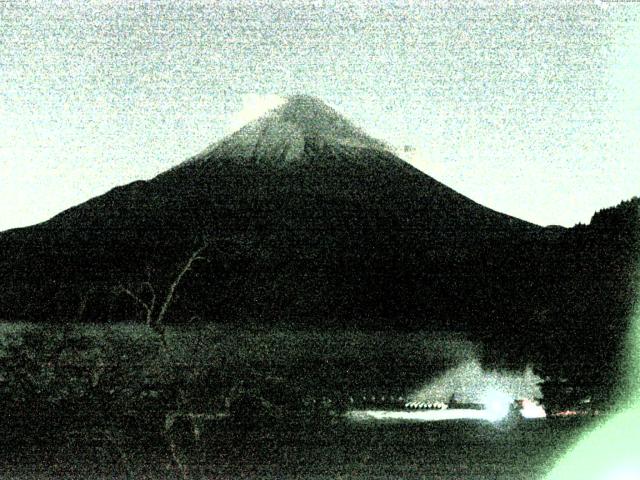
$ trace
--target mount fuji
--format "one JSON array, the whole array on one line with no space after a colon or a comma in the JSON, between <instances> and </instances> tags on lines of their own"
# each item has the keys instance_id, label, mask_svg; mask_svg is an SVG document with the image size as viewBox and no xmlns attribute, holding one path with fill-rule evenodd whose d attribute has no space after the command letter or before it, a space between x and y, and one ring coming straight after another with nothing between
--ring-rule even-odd
<instances>
[{"instance_id":1,"label":"mount fuji","mask_svg":"<svg viewBox=\"0 0 640 480\"><path fill-rule=\"evenodd\" d=\"M619 331L629 302L626 296L633 232L628 226L635 218L628 204L596 217L590 226L544 228L486 208L428 176L397 157L385 143L370 137L317 98L298 95L193 157L150 180L124 185L68 210L39 225L0 233L0 318L35 321L134 321L141 315L135 302L114 293L115 286L149 281L165 287L203 236L211 243L205 254L208 261L199 263L181 285L168 320L177 323L193 318L235 324L318 326L323 328L422 329L462 332L513 353L518 359L556 352L567 335L589 335L605 307L611 314L606 329ZM608 346L591 337L583 345L593 361L605 361ZM622 218L612 227L605 219Z\"/></svg>"}]
</instances>

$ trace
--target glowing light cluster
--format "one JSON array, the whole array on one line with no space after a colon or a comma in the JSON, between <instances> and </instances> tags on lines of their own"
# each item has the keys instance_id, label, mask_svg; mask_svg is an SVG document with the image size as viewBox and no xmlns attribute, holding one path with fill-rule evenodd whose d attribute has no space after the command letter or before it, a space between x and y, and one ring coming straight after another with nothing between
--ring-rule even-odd
<instances>
[{"instance_id":1,"label":"glowing light cluster","mask_svg":"<svg viewBox=\"0 0 640 480\"><path fill-rule=\"evenodd\" d=\"M378 421L393 420L403 420L415 422L430 422L452 420L467 420L498 421L494 413L487 410L473 409L437 409L433 410L400 411L384 410L355 410L347 413L347 418L356 421L365 421L374 420Z\"/></svg>"},{"instance_id":2,"label":"glowing light cluster","mask_svg":"<svg viewBox=\"0 0 640 480\"><path fill-rule=\"evenodd\" d=\"M486 392L483 397L482 402L485 406L486 418L491 421L498 421L504 418L508 415L513 399L505 393L499 390L491 389Z\"/></svg>"},{"instance_id":3,"label":"glowing light cluster","mask_svg":"<svg viewBox=\"0 0 640 480\"><path fill-rule=\"evenodd\" d=\"M544 407L530 400L526 399L522 401L522 408L520 412L523 418L532 419L546 418L546 412Z\"/></svg>"},{"instance_id":4,"label":"glowing light cluster","mask_svg":"<svg viewBox=\"0 0 640 480\"><path fill-rule=\"evenodd\" d=\"M441 376L423 387L410 397L410 401L426 403L442 402L449 403L451 398L464 403L495 403L499 391L511 401L515 399L539 399L543 397L540 385L544 382L530 367L521 372L505 371L487 371L483 369L478 359L472 358L447 371ZM504 403L504 399L499 402Z\"/></svg>"}]
</instances>

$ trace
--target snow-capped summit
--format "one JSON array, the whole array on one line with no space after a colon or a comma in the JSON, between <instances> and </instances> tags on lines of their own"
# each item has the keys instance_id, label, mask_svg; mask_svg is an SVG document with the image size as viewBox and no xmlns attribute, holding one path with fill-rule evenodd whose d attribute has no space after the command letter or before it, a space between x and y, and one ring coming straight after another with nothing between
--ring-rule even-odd
<instances>
[{"instance_id":1,"label":"snow-capped summit","mask_svg":"<svg viewBox=\"0 0 640 480\"><path fill-rule=\"evenodd\" d=\"M386 151L391 150L386 144L367 135L319 99L306 95L295 95L287 98L286 102L257 119L247 124L237 131L212 145L188 161L197 163L222 158L250 159L261 164L280 166L296 163L304 157L305 146L312 145L320 148L326 145L358 147Z\"/></svg>"}]
</instances>

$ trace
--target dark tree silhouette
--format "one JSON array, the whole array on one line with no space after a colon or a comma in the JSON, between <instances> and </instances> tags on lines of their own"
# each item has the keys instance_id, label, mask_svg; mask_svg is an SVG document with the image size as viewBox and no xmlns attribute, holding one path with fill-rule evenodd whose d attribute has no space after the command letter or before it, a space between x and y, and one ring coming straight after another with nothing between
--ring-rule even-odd
<instances>
[{"instance_id":1,"label":"dark tree silhouette","mask_svg":"<svg viewBox=\"0 0 640 480\"><path fill-rule=\"evenodd\" d=\"M124 293L133 299L145 312L145 323L160 336L164 346L167 346L165 327L164 321L167 313L174 299L175 294L185 275L192 269L195 262L207 259L202 254L209 246L209 240L204 238L192 252L188 259L182 266L169 285L163 298L158 298L157 287L152 283L151 270L147 268L147 279L139 284L137 287L128 287L121 284L115 289L116 293Z\"/></svg>"}]
</instances>

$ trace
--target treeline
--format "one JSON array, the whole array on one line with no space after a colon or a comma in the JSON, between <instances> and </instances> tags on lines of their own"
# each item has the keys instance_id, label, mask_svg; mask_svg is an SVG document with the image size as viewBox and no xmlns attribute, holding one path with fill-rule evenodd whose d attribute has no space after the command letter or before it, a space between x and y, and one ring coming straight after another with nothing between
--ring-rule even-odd
<instances>
[{"instance_id":1,"label":"treeline","mask_svg":"<svg viewBox=\"0 0 640 480\"><path fill-rule=\"evenodd\" d=\"M350 399L380 393L404 395L446 369L475 354L475 346L458 338L417 335L386 335L352 332L258 331L209 326L170 328L166 330L166 345L156 332L143 325L98 326L50 325L4 325L0 343L0 425L4 433L23 441L60 437L74 431L84 435L132 435L158 441L164 437L167 420L174 417L227 418L244 428L289 421L301 424L326 420L339 414L349 407Z\"/></svg>"}]
</instances>

